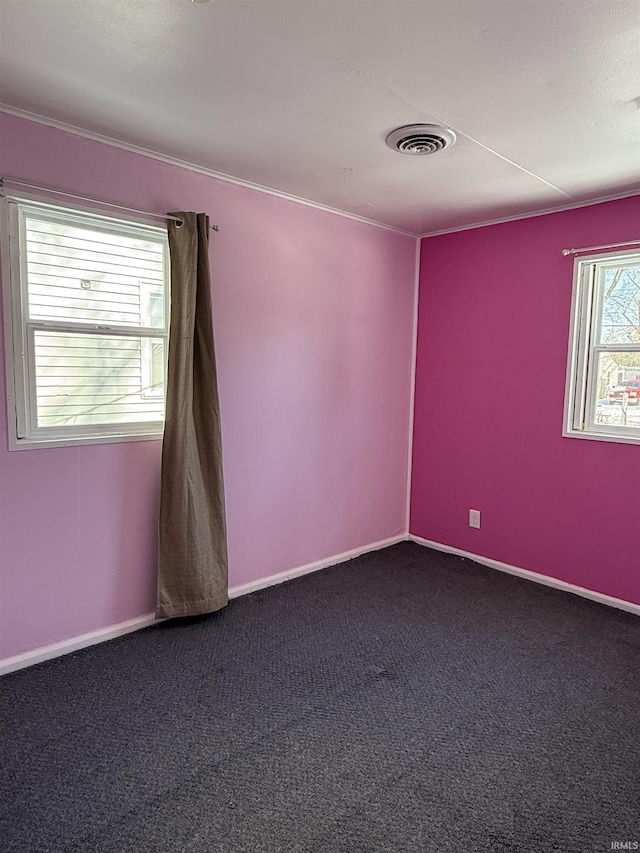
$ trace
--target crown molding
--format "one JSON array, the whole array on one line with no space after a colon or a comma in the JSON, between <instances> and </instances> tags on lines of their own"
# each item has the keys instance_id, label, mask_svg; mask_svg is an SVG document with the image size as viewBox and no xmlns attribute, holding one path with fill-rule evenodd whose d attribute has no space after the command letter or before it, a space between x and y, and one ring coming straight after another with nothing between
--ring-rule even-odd
<instances>
[{"instance_id":1,"label":"crown molding","mask_svg":"<svg viewBox=\"0 0 640 853\"><path fill-rule=\"evenodd\" d=\"M526 219L588 207L602 203L640 196L640 188L617 194L598 197L588 200L540 210L535 210L496 219L480 221L466 225L428 232L418 235L418 240L470 230Z\"/></svg>"},{"instance_id":2,"label":"crown molding","mask_svg":"<svg viewBox=\"0 0 640 853\"><path fill-rule=\"evenodd\" d=\"M418 234L397 227L308 199L290 194L270 187L248 181L223 173L149 149L122 141L105 135L86 130L77 126L24 110L0 103L0 112L55 129L77 136L117 148L225 182L345 218L416 239Z\"/></svg>"},{"instance_id":3,"label":"crown molding","mask_svg":"<svg viewBox=\"0 0 640 853\"><path fill-rule=\"evenodd\" d=\"M640 196L640 188L616 194L601 196L578 202L536 210L530 210L519 214L487 220L482 220L464 225L421 233L417 233L406 230L317 202L232 176L140 146L135 145L58 120L0 103L0 112L84 138L114 147L209 177L305 206L405 236L419 240L450 234L567 211L632 197Z\"/></svg>"}]
</instances>

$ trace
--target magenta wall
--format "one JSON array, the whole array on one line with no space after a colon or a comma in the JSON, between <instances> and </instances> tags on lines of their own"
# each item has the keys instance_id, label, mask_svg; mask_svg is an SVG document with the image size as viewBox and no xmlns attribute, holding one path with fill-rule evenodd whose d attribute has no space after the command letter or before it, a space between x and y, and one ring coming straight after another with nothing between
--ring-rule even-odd
<instances>
[{"instance_id":1,"label":"magenta wall","mask_svg":"<svg viewBox=\"0 0 640 853\"><path fill-rule=\"evenodd\" d=\"M637 239L640 220L640 196L581 209L426 239L422 241L412 491L411 532L415 535L640 604L640 446L561 437L572 282L572 259L561 256L561 249ZM468 509L482 510L482 529L468 528Z\"/></svg>"},{"instance_id":2,"label":"magenta wall","mask_svg":"<svg viewBox=\"0 0 640 853\"><path fill-rule=\"evenodd\" d=\"M219 369L230 558L230 585L235 586L348 551L405 532L405 516L415 252L415 239L239 186L4 114L0 116L0 171L6 175L157 212L179 209L207 210L222 229L212 240L214 322ZM4 365L0 398L0 659L144 615L154 610L160 441L7 452Z\"/></svg>"}]
</instances>

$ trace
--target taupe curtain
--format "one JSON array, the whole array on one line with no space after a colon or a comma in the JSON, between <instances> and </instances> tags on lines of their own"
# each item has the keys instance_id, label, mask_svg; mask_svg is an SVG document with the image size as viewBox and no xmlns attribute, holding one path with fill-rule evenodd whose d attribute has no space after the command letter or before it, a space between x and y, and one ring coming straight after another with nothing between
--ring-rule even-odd
<instances>
[{"instance_id":1,"label":"taupe curtain","mask_svg":"<svg viewBox=\"0 0 640 853\"><path fill-rule=\"evenodd\" d=\"M212 612L226 606L228 599L228 570L219 407L214 346L208 249L210 229L208 215L181 212L173 215L181 217L182 225L170 219L168 228L171 263L171 319L169 345L166 414L162 454L161 497L159 527L159 566L157 616L163 618L186 616Z\"/></svg>"}]
</instances>

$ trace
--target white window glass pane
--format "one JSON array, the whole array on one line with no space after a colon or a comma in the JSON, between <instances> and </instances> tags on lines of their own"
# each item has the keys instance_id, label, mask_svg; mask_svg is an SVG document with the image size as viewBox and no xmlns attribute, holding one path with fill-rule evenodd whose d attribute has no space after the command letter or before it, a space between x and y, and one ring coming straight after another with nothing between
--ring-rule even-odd
<instances>
[{"instance_id":1,"label":"white window glass pane","mask_svg":"<svg viewBox=\"0 0 640 853\"><path fill-rule=\"evenodd\" d=\"M595 424L600 425L609 425L636 429L640 427L640 352L630 352L600 353L598 357L597 372Z\"/></svg>"},{"instance_id":2,"label":"white window glass pane","mask_svg":"<svg viewBox=\"0 0 640 853\"><path fill-rule=\"evenodd\" d=\"M164 388L160 385L160 393L151 397L145 393L151 378L145 374L142 355L143 345L148 343L139 338L35 331L35 352L37 419L37 427L61 427L71 425L118 425L139 422L162 422L164 415ZM160 339L151 339L148 344L159 346L164 354L164 342ZM164 383L164 365L163 372L160 382Z\"/></svg>"},{"instance_id":3,"label":"white window glass pane","mask_svg":"<svg viewBox=\"0 0 640 853\"><path fill-rule=\"evenodd\" d=\"M143 394L150 396L164 396L166 353L165 342L154 339L144 339L142 342L142 362Z\"/></svg>"},{"instance_id":4,"label":"white window glass pane","mask_svg":"<svg viewBox=\"0 0 640 853\"><path fill-rule=\"evenodd\" d=\"M604 268L602 303L602 317L599 344L640 344L640 265L631 265L624 267Z\"/></svg>"},{"instance_id":5,"label":"white window glass pane","mask_svg":"<svg viewBox=\"0 0 640 853\"><path fill-rule=\"evenodd\" d=\"M143 325L149 326L155 328L165 328L165 303L163 290L154 282L143 281L141 284L141 313Z\"/></svg>"},{"instance_id":6,"label":"white window glass pane","mask_svg":"<svg viewBox=\"0 0 640 853\"><path fill-rule=\"evenodd\" d=\"M163 248L161 243L75 226L27 217L26 222L28 309L30 319L141 326L147 325L142 290L151 287L163 291ZM161 313L160 328L165 321Z\"/></svg>"},{"instance_id":7,"label":"white window glass pane","mask_svg":"<svg viewBox=\"0 0 640 853\"><path fill-rule=\"evenodd\" d=\"M164 389L164 366L165 362L164 353L164 346L162 342L151 341L151 387L154 393L163 393Z\"/></svg>"}]
</instances>

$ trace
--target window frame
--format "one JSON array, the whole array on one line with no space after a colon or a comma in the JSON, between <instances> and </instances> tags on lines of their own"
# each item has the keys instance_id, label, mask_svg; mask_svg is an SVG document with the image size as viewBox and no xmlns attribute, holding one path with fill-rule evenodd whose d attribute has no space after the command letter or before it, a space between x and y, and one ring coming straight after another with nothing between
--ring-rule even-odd
<instances>
[{"instance_id":1,"label":"window frame","mask_svg":"<svg viewBox=\"0 0 640 853\"><path fill-rule=\"evenodd\" d=\"M640 428L595 423L595 405L598 376L596 367L599 354L603 352L619 352L640 351L640 344L613 344L605 345L597 343L602 320L600 307L602 296L599 280L605 273L605 268L640 264L640 248L577 256L574 260L571 318L564 409L563 436L567 437L630 444L640 444Z\"/></svg>"},{"instance_id":2,"label":"window frame","mask_svg":"<svg viewBox=\"0 0 640 853\"><path fill-rule=\"evenodd\" d=\"M170 306L170 263L167 228L149 219L112 213L103 209L58 200L29 193L2 191L0 195L0 238L2 267L3 317L5 342L6 394L9 450L19 450L162 439L165 420L107 424L69 425L62 427L39 427L34 424L36 409L35 358L34 333L41 330L87 333L99 337L118 337L139 338L144 346L145 341L160 338L165 341L165 353L168 349ZM164 303L164 328L72 321L44 321L28 320L27 264L22 262L22 249L26 250L25 229L26 211L38 208L40 214L51 211L53 221L59 223L68 215L70 224L79 224L75 217L83 217L82 227L102 233L118 233L132 236L132 228L152 236L162 244ZM100 228L96 217L106 220L105 227ZM167 365L165 357L165 391Z\"/></svg>"}]
</instances>

